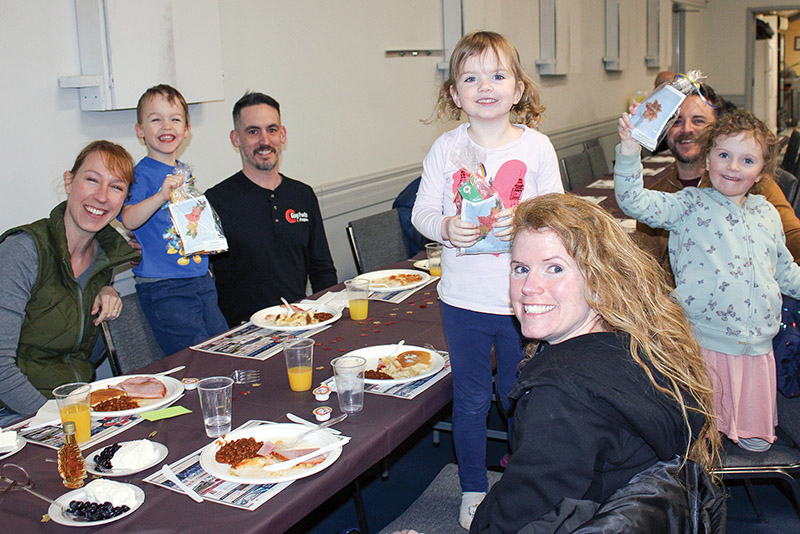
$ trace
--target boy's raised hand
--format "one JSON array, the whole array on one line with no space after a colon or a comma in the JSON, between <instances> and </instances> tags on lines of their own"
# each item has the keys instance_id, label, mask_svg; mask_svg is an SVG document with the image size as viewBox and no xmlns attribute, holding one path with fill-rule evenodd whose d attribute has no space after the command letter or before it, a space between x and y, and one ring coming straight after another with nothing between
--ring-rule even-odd
<instances>
[{"instance_id":1,"label":"boy's raised hand","mask_svg":"<svg viewBox=\"0 0 800 534\"><path fill-rule=\"evenodd\" d=\"M160 191L161 197L165 202L170 200L171 196L171 192L181 186L184 182L184 176L181 174L171 174L167 175L163 183Z\"/></svg>"}]
</instances>

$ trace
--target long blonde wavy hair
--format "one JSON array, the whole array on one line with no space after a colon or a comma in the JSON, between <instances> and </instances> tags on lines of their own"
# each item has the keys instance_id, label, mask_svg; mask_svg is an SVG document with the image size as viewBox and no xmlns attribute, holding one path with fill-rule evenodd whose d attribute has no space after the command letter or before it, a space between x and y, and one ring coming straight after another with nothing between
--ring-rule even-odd
<instances>
[{"instance_id":1,"label":"long blonde wavy hair","mask_svg":"<svg viewBox=\"0 0 800 534\"><path fill-rule=\"evenodd\" d=\"M468 58L474 56L479 56L488 51L494 53L500 63L514 75L515 81L523 83L523 91L519 102L511 108L513 122L522 124L535 129L540 125L545 108L540 102L539 94L533 81L522 67L518 51L508 39L498 33L487 31L479 31L465 35L457 44L451 55L449 66L449 75L440 88L437 102L432 117L423 122L430 123L437 121L460 120L461 110L455 103L451 95L451 88L456 86L456 81L460 75Z\"/></svg>"},{"instance_id":2,"label":"long blonde wavy hair","mask_svg":"<svg viewBox=\"0 0 800 534\"><path fill-rule=\"evenodd\" d=\"M640 365L656 389L673 398L679 405L691 438L692 431L688 417L689 409L705 415L705 423L697 439L691 442L685 456L709 469L718 464L721 442L716 427L712 397L713 386L690 326L681 307L673 298L663 270L652 256L640 249L612 216L594 203L573 195L553 193L534 198L519 205L515 211L513 225L515 237L520 231L550 230L559 236L566 250L576 263L585 280L585 297L588 304L599 316L605 330L630 334L630 351L635 362ZM657 370L666 379L668 387L660 386L651 369ZM687 404L687 394L694 401Z\"/></svg>"}]
</instances>

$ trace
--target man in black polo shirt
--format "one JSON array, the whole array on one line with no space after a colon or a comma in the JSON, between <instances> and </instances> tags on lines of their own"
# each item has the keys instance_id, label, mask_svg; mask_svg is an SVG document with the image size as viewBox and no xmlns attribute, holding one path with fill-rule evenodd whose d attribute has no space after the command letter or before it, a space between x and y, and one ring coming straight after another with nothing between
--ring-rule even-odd
<instances>
[{"instance_id":1,"label":"man in black polo shirt","mask_svg":"<svg viewBox=\"0 0 800 534\"><path fill-rule=\"evenodd\" d=\"M243 169L207 191L206 196L219 216L229 245L228 252L211 256L220 308L232 327L249 319L253 313L263 308L280 303L281 296L291 303L304 298L309 280L314 293L337 283L337 276L326 238L318 201L311 187L279 173L280 154L286 139L286 128L281 124L279 103L267 95L247 92L233 107L234 128L230 134L231 143L239 149Z\"/></svg>"}]
</instances>

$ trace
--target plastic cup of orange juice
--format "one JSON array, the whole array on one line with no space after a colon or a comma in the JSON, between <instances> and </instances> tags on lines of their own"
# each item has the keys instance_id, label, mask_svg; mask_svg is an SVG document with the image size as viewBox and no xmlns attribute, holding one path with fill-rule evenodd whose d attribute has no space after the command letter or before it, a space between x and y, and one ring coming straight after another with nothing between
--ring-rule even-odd
<instances>
[{"instance_id":1,"label":"plastic cup of orange juice","mask_svg":"<svg viewBox=\"0 0 800 534\"><path fill-rule=\"evenodd\" d=\"M313 354L314 340L310 338L303 338L290 341L284 349L284 352L290 388L293 391L307 391L311 389L313 370Z\"/></svg>"},{"instance_id":2,"label":"plastic cup of orange juice","mask_svg":"<svg viewBox=\"0 0 800 534\"><path fill-rule=\"evenodd\" d=\"M441 266L442 252L442 244L438 243L429 243L425 245L427 254L430 275L440 277L442 272Z\"/></svg>"},{"instance_id":3,"label":"plastic cup of orange juice","mask_svg":"<svg viewBox=\"0 0 800 534\"><path fill-rule=\"evenodd\" d=\"M363 279L353 279L345 282L346 290L347 288L348 303L351 319L356 320L365 320L368 316L368 308L369 280Z\"/></svg>"},{"instance_id":4,"label":"plastic cup of orange juice","mask_svg":"<svg viewBox=\"0 0 800 534\"><path fill-rule=\"evenodd\" d=\"M91 436L90 398L91 388L89 384L81 382L65 384L54 389L53 394L56 400L62 422L74 421L76 429L76 440L79 444L88 441Z\"/></svg>"}]
</instances>

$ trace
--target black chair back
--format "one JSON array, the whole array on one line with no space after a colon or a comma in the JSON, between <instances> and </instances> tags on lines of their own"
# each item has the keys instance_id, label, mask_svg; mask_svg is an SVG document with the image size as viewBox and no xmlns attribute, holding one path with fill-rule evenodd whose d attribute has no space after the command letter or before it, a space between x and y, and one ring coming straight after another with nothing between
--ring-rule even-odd
<instances>
[{"instance_id":1,"label":"black chair back","mask_svg":"<svg viewBox=\"0 0 800 534\"><path fill-rule=\"evenodd\" d=\"M594 181L594 178L588 154L585 151L580 153L565 157L561 159L562 169L563 175L566 179L569 187L565 187L569 192L585 186Z\"/></svg>"},{"instance_id":2,"label":"black chair back","mask_svg":"<svg viewBox=\"0 0 800 534\"><path fill-rule=\"evenodd\" d=\"M124 375L155 361L159 360L165 356L154 336L149 323L140 306L137 293L122 296L123 306L120 316L115 320L102 323L102 329L108 350L112 371L115 376Z\"/></svg>"},{"instance_id":3,"label":"black chair back","mask_svg":"<svg viewBox=\"0 0 800 534\"><path fill-rule=\"evenodd\" d=\"M797 175L798 160L798 156L800 153L800 131L794 129L791 133L787 147L781 164L781 168L793 174Z\"/></svg>"},{"instance_id":4,"label":"black chair back","mask_svg":"<svg viewBox=\"0 0 800 534\"><path fill-rule=\"evenodd\" d=\"M776 183L778 183L788 202L793 205L796 198L798 187L798 177L786 170L782 169L778 169L775 178Z\"/></svg>"},{"instance_id":5,"label":"black chair back","mask_svg":"<svg viewBox=\"0 0 800 534\"><path fill-rule=\"evenodd\" d=\"M350 222L346 229L357 269L359 274L393 263L407 259L408 255L402 228L397 210L393 209Z\"/></svg>"}]
</instances>

